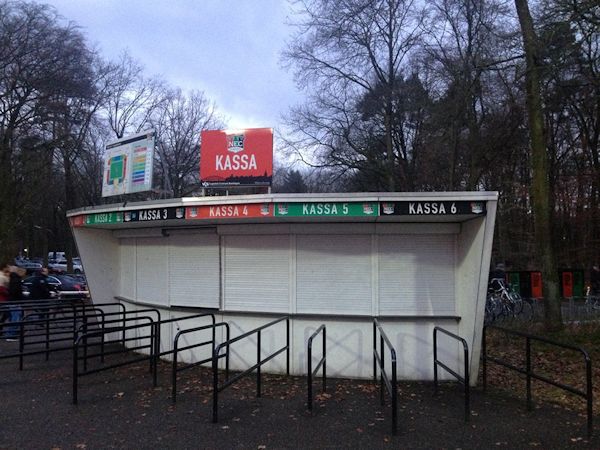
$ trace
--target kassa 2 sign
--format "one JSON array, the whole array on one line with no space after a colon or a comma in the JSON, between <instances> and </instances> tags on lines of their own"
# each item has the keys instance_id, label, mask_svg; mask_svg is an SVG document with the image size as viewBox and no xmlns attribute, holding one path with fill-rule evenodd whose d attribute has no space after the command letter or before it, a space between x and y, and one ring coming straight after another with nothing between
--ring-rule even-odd
<instances>
[{"instance_id":1,"label":"kassa 2 sign","mask_svg":"<svg viewBox=\"0 0 600 450\"><path fill-rule=\"evenodd\" d=\"M203 187L209 187L245 185L256 186L270 186L272 181L273 163L273 130L269 128L256 128L256 129L208 131L202 131L201 140L200 177Z\"/></svg>"}]
</instances>

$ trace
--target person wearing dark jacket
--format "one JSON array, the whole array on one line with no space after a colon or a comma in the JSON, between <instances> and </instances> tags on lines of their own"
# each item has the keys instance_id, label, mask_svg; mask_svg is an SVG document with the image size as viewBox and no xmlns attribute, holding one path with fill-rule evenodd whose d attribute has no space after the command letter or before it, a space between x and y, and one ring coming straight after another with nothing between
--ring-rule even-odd
<instances>
[{"instance_id":1,"label":"person wearing dark jacket","mask_svg":"<svg viewBox=\"0 0 600 450\"><path fill-rule=\"evenodd\" d=\"M29 299L36 300L43 300L51 298L51 291L50 286L48 282L48 268L43 268L38 274L30 278L31 283L29 287Z\"/></svg>"}]
</instances>

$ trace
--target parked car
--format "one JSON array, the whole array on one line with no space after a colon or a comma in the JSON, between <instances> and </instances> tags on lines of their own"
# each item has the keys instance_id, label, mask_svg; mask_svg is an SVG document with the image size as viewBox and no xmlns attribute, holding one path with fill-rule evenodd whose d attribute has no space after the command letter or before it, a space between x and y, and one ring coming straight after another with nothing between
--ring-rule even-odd
<instances>
[{"instance_id":1,"label":"parked car","mask_svg":"<svg viewBox=\"0 0 600 450\"><path fill-rule=\"evenodd\" d=\"M32 273L40 271L42 268L42 264L28 260L29 259L15 259L15 265L26 270L27 274L32 274Z\"/></svg>"},{"instance_id":2,"label":"parked car","mask_svg":"<svg viewBox=\"0 0 600 450\"><path fill-rule=\"evenodd\" d=\"M64 259L51 263L49 261L48 268L56 273L66 273L67 269L67 261ZM83 273L83 267L81 264L81 260L77 261L78 258L73 258L73 273Z\"/></svg>"},{"instance_id":3,"label":"parked car","mask_svg":"<svg viewBox=\"0 0 600 450\"><path fill-rule=\"evenodd\" d=\"M89 298L89 293L85 280L78 279L69 275L58 274L48 275L48 283L51 287L51 296L61 299L64 298ZM34 276L26 277L22 282L23 294L25 298L29 297L29 287L31 286Z\"/></svg>"}]
</instances>

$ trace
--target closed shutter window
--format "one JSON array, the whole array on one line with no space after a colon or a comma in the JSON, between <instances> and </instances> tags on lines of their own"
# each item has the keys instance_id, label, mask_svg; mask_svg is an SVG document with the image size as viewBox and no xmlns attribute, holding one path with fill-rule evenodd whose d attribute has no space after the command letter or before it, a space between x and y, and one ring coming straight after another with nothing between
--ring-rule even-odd
<instances>
[{"instance_id":1,"label":"closed shutter window","mask_svg":"<svg viewBox=\"0 0 600 450\"><path fill-rule=\"evenodd\" d=\"M454 276L455 256L455 235L444 234L440 235L430 234L426 235L378 235L379 259L379 314L384 315L414 315L455 314L455 280Z\"/></svg>"},{"instance_id":2,"label":"closed shutter window","mask_svg":"<svg viewBox=\"0 0 600 450\"><path fill-rule=\"evenodd\" d=\"M131 238L127 239L120 239L120 276L119 295L132 300L136 298L136 242L135 238Z\"/></svg>"},{"instance_id":3,"label":"closed shutter window","mask_svg":"<svg viewBox=\"0 0 600 450\"><path fill-rule=\"evenodd\" d=\"M318 313L370 315L372 311L372 288L371 235L297 235L297 281L296 308L298 313Z\"/></svg>"},{"instance_id":4,"label":"closed shutter window","mask_svg":"<svg viewBox=\"0 0 600 450\"><path fill-rule=\"evenodd\" d=\"M163 238L136 238L137 243L136 260L137 275L136 280L136 298L139 302L150 303L160 305L168 305L168 266L167 262L168 258L167 247L164 242Z\"/></svg>"},{"instance_id":5,"label":"closed shutter window","mask_svg":"<svg viewBox=\"0 0 600 450\"><path fill-rule=\"evenodd\" d=\"M169 236L169 287L170 305L175 306L185 306L215 308L219 308L219 238L216 234L195 234L175 235Z\"/></svg>"},{"instance_id":6,"label":"closed shutter window","mask_svg":"<svg viewBox=\"0 0 600 450\"><path fill-rule=\"evenodd\" d=\"M266 235L262 236L254 235L223 235L224 309L238 311L289 312L290 296L290 237L286 235Z\"/></svg>"}]
</instances>

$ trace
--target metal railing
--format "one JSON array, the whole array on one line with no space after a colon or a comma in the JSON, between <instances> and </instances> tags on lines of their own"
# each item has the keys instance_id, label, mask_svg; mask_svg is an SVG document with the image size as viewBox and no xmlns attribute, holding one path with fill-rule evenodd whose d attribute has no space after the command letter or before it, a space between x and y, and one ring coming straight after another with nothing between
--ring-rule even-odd
<instances>
[{"instance_id":1,"label":"metal railing","mask_svg":"<svg viewBox=\"0 0 600 450\"><path fill-rule=\"evenodd\" d=\"M78 383L79 377L88 375L136 363L147 360L150 362L150 370L153 374L153 386L157 386L156 366L157 352L156 332L155 321L149 316L125 318L125 321L147 321L148 323L138 323L131 325L112 327L104 327L99 330L81 333L74 342L73 349L73 387L72 400L73 404L77 404L78 400ZM125 339L138 341L149 339L149 343L133 347L106 352L102 346L100 353L88 354L88 348L99 345L95 342L89 342L94 338L101 338L102 344L111 343L111 341L105 341L104 336L107 334L125 332L138 329L149 328L149 334L144 336L137 336ZM137 350L145 350L149 350L149 354L138 357L127 361L100 367L90 370L87 369L87 361L92 358L101 357L118 354L125 354ZM79 350L83 345L84 351L83 357L79 355ZM122 318L115 321L106 321L105 323L121 322ZM80 371L80 361L83 361L83 370ZM122 343L121 339L112 342Z\"/></svg>"},{"instance_id":2,"label":"metal railing","mask_svg":"<svg viewBox=\"0 0 600 450\"><path fill-rule=\"evenodd\" d=\"M19 358L19 370L23 370L24 356L30 356L44 354L47 362L50 353L68 350L72 349L72 345L81 323L85 322L88 318L103 314L100 310L92 305L86 305L63 303L50 304L46 303L36 305L35 311L25 316L22 320L5 323L0 325L0 330L4 331L6 328L10 328L19 344L18 350L11 353L0 355L0 359ZM63 346L55 346L62 343L67 344ZM40 344L44 347L39 349ZM30 350L25 347L34 348Z\"/></svg>"},{"instance_id":3,"label":"metal railing","mask_svg":"<svg viewBox=\"0 0 600 450\"><path fill-rule=\"evenodd\" d=\"M392 434L397 435L397 363L396 352L390 341L376 318L373 318L373 351L374 361L373 365L374 371L374 381L377 382L377 365L380 370L380 400L382 407L385 403L384 394L384 385L391 397L392 403ZM385 366L384 343L390 352L391 370L392 371L391 378L385 371ZM380 352L377 351L377 334L378 330L380 337Z\"/></svg>"},{"instance_id":4,"label":"metal railing","mask_svg":"<svg viewBox=\"0 0 600 450\"><path fill-rule=\"evenodd\" d=\"M469 352L468 345L465 339L440 327L436 326L433 331L434 353L434 394L438 395L438 365L455 377L458 381L464 385L464 392L465 402L464 406L465 422L468 422L470 418L470 396L469 361ZM464 376L462 376L442 362L438 358L438 349L437 345L438 339L438 332L446 335L460 342L463 346L464 372Z\"/></svg>"},{"instance_id":5,"label":"metal railing","mask_svg":"<svg viewBox=\"0 0 600 450\"><path fill-rule=\"evenodd\" d=\"M546 383L586 399L587 413L587 427L588 437L592 437L593 427L593 401L592 378L592 361L587 351L583 348L554 341L541 337L501 327L488 325L483 328L482 350L483 374L483 384L484 390L487 386L487 362L490 361L497 364L525 375L526 377L526 395L527 409L532 411L532 400L531 383L533 379ZM586 387L585 392L574 387L556 381L533 371L532 365L531 346L532 341L540 342L561 348L574 351L580 353L584 358L586 374ZM525 338L526 344L525 367L519 367L512 364L511 362L487 355L486 335L489 328L495 329L508 334L520 337Z\"/></svg>"},{"instance_id":6,"label":"metal railing","mask_svg":"<svg viewBox=\"0 0 600 450\"><path fill-rule=\"evenodd\" d=\"M288 377L290 372L290 330L289 315L275 320L255 329L222 343L215 347L212 360L213 382L213 415L212 419L213 423L218 422L218 393L222 391L240 379L256 370L257 376L256 383L257 397L261 398L261 366L280 354L286 350L286 368ZM227 347L227 352L232 344L254 334L257 334L257 361L254 365L230 379L228 378L224 383L219 386L218 367L218 362L222 348ZM286 345L275 351L269 356L262 358L261 351L261 331L283 321L286 321Z\"/></svg>"},{"instance_id":7,"label":"metal railing","mask_svg":"<svg viewBox=\"0 0 600 450\"><path fill-rule=\"evenodd\" d=\"M312 411L313 407L313 378L321 367L322 365L322 391L326 393L326 327L323 323L310 337L308 340L307 349L307 361L308 383L308 399L307 403L309 411ZM312 344L314 339L320 332L322 335L322 356L313 371L312 367Z\"/></svg>"},{"instance_id":8,"label":"metal railing","mask_svg":"<svg viewBox=\"0 0 600 450\"><path fill-rule=\"evenodd\" d=\"M177 383L177 373L212 361L213 357L212 355L208 358L180 367L177 366L178 360L178 352L207 345L211 345L211 350L214 349L216 338L216 327L225 327L226 331L226 341L229 341L230 337L230 325L224 322L215 323L213 314L213 323L210 325L203 326L182 330L177 333L174 339L173 350L172 373L172 402L176 403ZM212 329L212 339L204 342L197 343L183 347L179 347L179 341L180 337L190 333L206 330L208 329ZM226 378L229 379L229 351L227 351L225 355L220 355L220 357L226 357Z\"/></svg>"}]
</instances>

